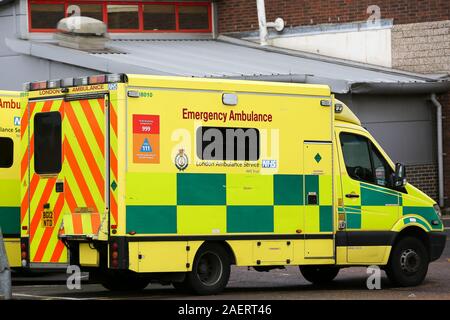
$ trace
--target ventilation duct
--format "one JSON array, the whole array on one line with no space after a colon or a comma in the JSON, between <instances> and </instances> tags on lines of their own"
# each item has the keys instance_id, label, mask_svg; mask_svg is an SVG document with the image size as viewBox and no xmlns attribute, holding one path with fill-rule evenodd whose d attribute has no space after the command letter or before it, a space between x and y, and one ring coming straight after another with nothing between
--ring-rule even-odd
<instances>
[{"instance_id":1,"label":"ventilation duct","mask_svg":"<svg viewBox=\"0 0 450 320\"><path fill-rule=\"evenodd\" d=\"M88 17L76 16L65 18L59 21L57 27L58 32L54 36L55 40L57 40L59 45L62 46L80 50L95 51L104 50L105 46L109 39L106 24L99 20Z\"/></svg>"}]
</instances>

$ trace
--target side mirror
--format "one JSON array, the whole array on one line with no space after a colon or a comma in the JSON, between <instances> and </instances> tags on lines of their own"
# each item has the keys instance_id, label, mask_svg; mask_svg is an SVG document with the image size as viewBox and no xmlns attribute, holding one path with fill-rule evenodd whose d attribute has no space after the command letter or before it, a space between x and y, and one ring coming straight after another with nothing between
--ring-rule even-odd
<instances>
[{"instance_id":1,"label":"side mirror","mask_svg":"<svg viewBox=\"0 0 450 320\"><path fill-rule=\"evenodd\" d=\"M395 172L394 181L395 187L401 187L405 186L407 181L406 178L406 169L404 165L400 163L397 163L395 167Z\"/></svg>"}]
</instances>

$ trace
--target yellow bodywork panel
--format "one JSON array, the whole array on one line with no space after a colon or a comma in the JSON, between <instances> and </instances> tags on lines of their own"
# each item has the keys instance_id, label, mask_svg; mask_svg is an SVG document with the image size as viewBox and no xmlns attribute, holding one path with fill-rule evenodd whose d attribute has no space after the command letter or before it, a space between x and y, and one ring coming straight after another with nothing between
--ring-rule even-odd
<instances>
[{"instance_id":1,"label":"yellow bodywork panel","mask_svg":"<svg viewBox=\"0 0 450 320\"><path fill-rule=\"evenodd\" d=\"M8 260L9 264L10 267L14 268L21 267L21 254L20 243L20 239L4 239L4 243Z\"/></svg>"},{"instance_id":2,"label":"yellow bodywork panel","mask_svg":"<svg viewBox=\"0 0 450 320\"><path fill-rule=\"evenodd\" d=\"M332 259L334 256L334 249L333 240L323 240L319 239L315 240L316 239L312 240L307 240L307 245L305 248L305 258L327 258Z\"/></svg>"},{"instance_id":3,"label":"yellow bodywork panel","mask_svg":"<svg viewBox=\"0 0 450 320\"><path fill-rule=\"evenodd\" d=\"M270 241L259 241L253 244L253 252L254 260L256 260L256 264L261 265L286 264L290 264L293 258L293 249L292 242L288 240L274 240Z\"/></svg>"},{"instance_id":4,"label":"yellow bodywork panel","mask_svg":"<svg viewBox=\"0 0 450 320\"><path fill-rule=\"evenodd\" d=\"M187 265L188 257L188 253L187 249L188 243L183 241L175 242L164 242L132 242L129 244L130 266L131 270L139 272L176 272L187 271L190 269Z\"/></svg>"},{"instance_id":5,"label":"yellow bodywork panel","mask_svg":"<svg viewBox=\"0 0 450 320\"><path fill-rule=\"evenodd\" d=\"M389 257L391 246L355 246L353 247L348 247L347 253L348 255L348 262L352 264L357 264L366 265L371 263L376 264L380 264L382 265L387 264Z\"/></svg>"},{"instance_id":6,"label":"yellow bodywork panel","mask_svg":"<svg viewBox=\"0 0 450 320\"><path fill-rule=\"evenodd\" d=\"M79 255L80 265L83 266L87 266L92 267L99 266L99 255L98 250L97 250L87 243L80 243L79 248Z\"/></svg>"}]
</instances>

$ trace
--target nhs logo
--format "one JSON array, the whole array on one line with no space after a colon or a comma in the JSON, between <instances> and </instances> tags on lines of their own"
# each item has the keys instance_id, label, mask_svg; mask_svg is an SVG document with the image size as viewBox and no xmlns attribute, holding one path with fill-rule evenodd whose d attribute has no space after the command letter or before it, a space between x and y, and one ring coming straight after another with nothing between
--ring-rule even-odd
<instances>
[{"instance_id":1,"label":"nhs logo","mask_svg":"<svg viewBox=\"0 0 450 320\"><path fill-rule=\"evenodd\" d=\"M269 168L274 169L272 168L277 168L277 160L262 160L262 168Z\"/></svg>"},{"instance_id":2,"label":"nhs logo","mask_svg":"<svg viewBox=\"0 0 450 320\"><path fill-rule=\"evenodd\" d=\"M19 117L14 117L14 126L20 126L21 124L21 118Z\"/></svg>"}]
</instances>

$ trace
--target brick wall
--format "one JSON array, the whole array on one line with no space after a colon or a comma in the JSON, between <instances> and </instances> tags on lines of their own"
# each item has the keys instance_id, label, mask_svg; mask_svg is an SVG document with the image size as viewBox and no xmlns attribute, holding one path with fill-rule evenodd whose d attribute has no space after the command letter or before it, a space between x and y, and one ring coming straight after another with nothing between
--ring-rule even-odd
<instances>
[{"instance_id":1,"label":"brick wall","mask_svg":"<svg viewBox=\"0 0 450 320\"><path fill-rule=\"evenodd\" d=\"M440 21L395 25L392 30L392 51L393 67L398 69L415 72L424 73L450 73L450 19L444 21ZM450 103L450 93L438 97L443 107L443 128L444 166L444 194L446 198L445 206L450 208ZM420 172L415 169L411 169L413 173L413 178L419 187L423 184L427 190L432 190L427 184L433 180L437 180L437 171L422 170L435 176L429 177Z\"/></svg>"},{"instance_id":2,"label":"brick wall","mask_svg":"<svg viewBox=\"0 0 450 320\"><path fill-rule=\"evenodd\" d=\"M437 165L411 165L406 167L407 178L408 182L417 187L424 192L429 196L438 202L438 179L437 172L438 170Z\"/></svg>"},{"instance_id":3,"label":"brick wall","mask_svg":"<svg viewBox=\"0 0 450 320\"><path fill-rule=\"evenodd\" d=\"M362 21L366 20L369 16L366 12L369 5L377 4L381 9L381 17L386 19L393 18L395 24L403 24L446 20L450 20L450 0L378 0L374 1L364 0L318 0L314 1L306 0L266 0L266 12L268 21L272 21L279 16L286 20L287 26L295 26L326 23L332 23ZM254 30L258 28L256 0L218 0L219 32L223 33Z\"/></svg>"},{"instance_id":4,"label":"brick wall","mask_svg":"<svg viewBox=\"0 0 450 320\"><path fill-rule=\"evenodd\" d=\"M419 23L399 25L395 25L392 30L392 63L394 68L421 73L444 73L450 71L450 20L435 22Z\"/></svg>"}]
</instances>

